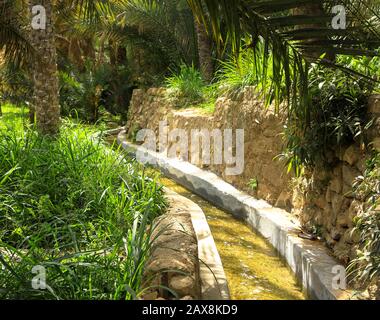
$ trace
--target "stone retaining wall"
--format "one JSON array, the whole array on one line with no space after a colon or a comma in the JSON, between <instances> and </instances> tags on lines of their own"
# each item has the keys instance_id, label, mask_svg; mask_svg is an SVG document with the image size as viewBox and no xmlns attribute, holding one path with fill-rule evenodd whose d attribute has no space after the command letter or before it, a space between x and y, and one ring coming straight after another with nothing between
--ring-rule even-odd
<instances>
[{"instance_id":1,"label":"stone retaining wall","mask_svg":"<svg viewBox=\"0 0 380 320\"><path fill-rule=\"evenodd\" d=\"M175 298L182 299L201 299L201 292L199 272L199 262L197 238L192 223L190 211L183 207L176 196L171 193L166 192L166 197L169 201L169 207L166 213L155 220L152 227L153 228L152 237L153 242L150 256L145 268L144 277L146 282L144 287L153 287L145 292L143 299L150 300L159 299L171 299Z\"/></svg>"},{"instance_id":2,"label":"stone retaining wall","mask_svg":"<svg viewBox=\"0 0 380 320\"><path fill-rule=\"evenodd\" d=\"M244 148L245 162L243 174L235 176L225 176L225 165L205 165L201 163L197 166L210 170L239 189L292 213L305 229L316 230L337 258L346 263L355 255L358 238L351 234L353 225L352 220L362 208L362 204L352 193L352 184L355 178L363 173L367 154L357 144L332 152L327 167L317 168L300 179L295 180L292 176L286 173L283 162L274 159L283 151L283 142L282 135L285 117L275 113L272 108L265 109L260 100L256 97L252 88L248 88L236 97L220 97L216 103L215 112L211 115L203 113L198 109L175 109L165 97L165 88L152 88L147 90L135 90L131 103L128 123L126 127L128 137L132 142L138 129L152 129L158 134L160 121L167 120L170 130L174 128L186 129L190 135L191 129L245 129L245 143ZM369 101L369 109L370 117L374 117L374 124L368 135L373 147L380 149L380 96L372 96ZM254 179L258 188L252 189L247 185ZM187 156L191 159L191 153Z\"/></svg>"}]
</instances>

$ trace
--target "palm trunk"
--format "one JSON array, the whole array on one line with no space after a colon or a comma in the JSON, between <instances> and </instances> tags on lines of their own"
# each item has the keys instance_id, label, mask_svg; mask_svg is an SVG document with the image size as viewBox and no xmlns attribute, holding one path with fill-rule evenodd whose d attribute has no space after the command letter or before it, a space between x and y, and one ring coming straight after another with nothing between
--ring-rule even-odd
<instances>
[{"instance_id":1,"label":"palm trunk","mask_svg":"<svg viewBox=\"0 0 380 320\"><path fill-rule=\"evenodd\" d=\"M199 62L202 75L205 81L210 82L212 81L214 73L214 68L212 58L212 44L210 38L207 33L204 25L195 18L195 29L197 36L198 44L198 48Z\"/></svg>"},{"instance_id":2,"label":"palm trunk","mask_svg":"<svg viewBox=\"0 0 380 320\"><path fill-rule=\"evenodd\" d=\"M46 11L46 29L31 29L30 41L35 50L35 55L32 68L34 85L33 104L36 116L37 128L42 134L51 135L57 134L59 130L60 115L57 62L57 57L55 43L53 4L53 0L30 0L30 7L37 5L42 5ZM31 109L33 114L33 107ZM35 115L30 116L34 118Z\"/></svg>"}]
</instances>

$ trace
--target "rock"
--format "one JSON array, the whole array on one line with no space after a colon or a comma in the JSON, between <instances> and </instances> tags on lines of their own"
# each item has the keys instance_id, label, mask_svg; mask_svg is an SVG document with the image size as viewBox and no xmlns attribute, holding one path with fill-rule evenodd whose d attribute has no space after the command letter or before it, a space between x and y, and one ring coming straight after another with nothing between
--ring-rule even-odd
<instances>
[{"instance_id":1,"label":"rock","mask_svg":"<svg viewBox=\"0 0 380 320\"><path fill-rule=\"evenodd\" d=\"M343 161L344 150L340 147L338 147L335 151L335 156L341 161Z\"/></svg>"},{"instance_id":2,"label":"rock","mask_svg":"<svg viewBox=\"0 0 380 320\"><path fill-rule=\"evenodd\" d=\"M328 206L327 205L326 197L322 196L317 197L314 201L315 205L319 207L320 209L324 209Z\"/></svg>"},{"instance_id":3,"label":"rock","mask_svg":"<svg viewBox=\"0 0 380 320\"><path fill-rule=\"evenodd\" d=\"M346 243L350 245L354 244L354 238L353 240L352 230L348 230L344 233L342 241L343 240Z\"/></svg>"},{"instance_id":4,"label":"rock","mask_svg":"<svg viewBox=\"0 0 380 320\"><path fill-rule=\"evenodd\" d=\"M348 228L350 224L350 219L347 211L344 211L339 214L338 214L337 218L337 222L336 222L338 226L344 228Z\"/></svg>"},{"instance_id":5,"label":"rock","mask_svg":"<svg viewBox=\"0 0 380 320\"><path fill-rule=\"evenodd\" d=\"M339 164L335 166L332 170L333 175L338 178L341 179L342 175L342 164ZM343 157L343 153L344 152L340 151L342 154L342 159Z\"/></svg>"},{"instance_id":6,"label":"rock","mask_svg":"<svg viewBox=\"0 0 380 320\"><path fill-rule=\"evenodd\" d=\"M331 233L331 238L336 241L339 241L342 235L338 229L336 228L332 228Z\"/></svg>"},{"instance_id":7,"label":"rock","mask_svg":"<svg viewBox=\"0 0 380 320\"><path fill-rule=\"evenodd\" d=\"M371 141L375 138L380 136L380 118L378 117L374 117L373 120L372 126L368 129L366 134L369 140L370 141Z\"/></svg>"},{"instance_id":8,"label":"rock","mask_svg":"<svg viewBox=\"0 0 380 320\"><path fill-rule=\"evenodd\" d=\"M335 256L336 257L342 262L346 265L349 261L350 246L348 245L343 241L339 241L334 247L333 251Z\"/></svg>"},{"instance_id":9,"label":"rock","mask_svg":"<svg viewBox=\"0 0 380 320\"><path fill-rule=\"evenodd\" d=\"M189 296L184 296L184 297L179 300L194 300L193 297Z\"/></svg>"},{"instance_id":10,"label":"rock","mask_svg":"<svg viewBox=\"0 0 380 320\"><path fill-rule=\"evenodd\" d=\"M373 149L377 151L380 151L380 137L375 138L371 143L370 143Z\"/></svg>"},{"instance_id":11,"label":"rock","mask_svg":"<svg viewBox=\"0 0 380 320\"><path fill-rule=\"evenodd\" d=\"M326 245L330 248L333 248L337 242L337 241L332 238L330 234L327 233L325 236Z\"/></svg>"},{"instance_id":12,"label":"rock","mask_svg":"<svg viewBox=\"0 0 380 320\"><path fill-rule=\"evenodd\" d=\"M368 100L368 106L369 104L368 111L369 113L378 114L380 114L380 95L378 94L374 95L371 95Z\"/></svg>"},{"instance_id":13,"label":"rock","mask_svg":"<svg viewBox=\"0 0 380 320\"><path fill-rule=\"evenodd\" d=\"M357 200L353 200L348 210L348 219L350 223L351 226L353 222L353 220L363 209L363 204Z\"/></svg>"},{"instance_id":14,"label":"rock","mask_svg":"<svg viewBox=\"0 0 380 320\"><path fill-rule=\"evenodd\" d=\"M335 192L336 193L340 193L342 190L342 181L340 177L338 177L334 176L332 180L330 181L329 188L330 190Z\"/></svg>"},{"instance_id":15,"label":"rock","mask_svg":"<svg viewBox=\"0 0 380 320\"><path fill-rule=\"evenodd\" d=\"M343 156L343 161L347 162L348 164L352 166L356 164L360 157L360 149L356 145L352 145L348 148L347 148Z\"/></svg>"},{"instance_id":16,"label":"rock","mask_svg":"<svg viewBox=\"0 0 380 320\"><path fill-rule=\"evenodd\" d=\"M366 167L366 160L364 156L362 156L357 162L355 166L358 171L362 173L363 173Z\"/></svg>"},{"instance_id":17,"label":"rock","mask_svg":"<svg viewBox=\"0 0 380 320\"><path fill-rule=\"evenodd\" d=\"M151 292L143 295L142 299L145 300L156 300L158 297L158 292L154 291L155 292Z\"/></svg>"},{"instance_id":18,"label":"rock","mask_svg":"<svg viewBox=\"0 0 380 320\"><path fill-rule=\"evenodd\" d=\"M323 215L323 211L320 210L319 212L318 210L314 217L314 220L315 224L320 225L322 225L324 220L323 217L324 219Z\"/></svg>"},{"instance_id":19,"label":"rock","mask_svg":"<svg viewBox=\"0 0 380 320\"><path fill-rule=\"evenodd\" d=\"M352 189L352 184L348 184L344 183L343 185L342 192L343 195L348 198L353 198L354 196L353 187Z\"/></svg>"},{"instance_id":20,"label":"rock","mask_svg":"<svg viewBox=\"0 0 380 320\"><path fill-rule=\"evenodd\" d=\"M344 165L342 169L342 176L344 183L348 185L352 185L355 180L356 177L361 175L361 174L356 168L345 165Z\"/></svg>"},{"instance_id":21,"label":"rock","mask_svg":"<svg viewBox=\"0 0 380 320\"><path fill-rule=\"evenodd\" d=\"M292 204L292 200L291 202L292 196L289 191L283 190L285 191L282 191L276 202L275 206L286 210L289 211L291 210Z\"/></svg>"},{"instance_id":22,"label":"rock","mask_svg":"<svg viewBox=\"0 0 380 320\"><path fill-rule=\"evenodd\" d=\"M332 198L331 204L332 202L332 208L333 214L337 215L341 209L343 201L343 196L339 194L333 192L331 200Z\"/></svg>"},{"instance_id":23,"label":"rock","mask_svg":"<svg viewBox=\"0 0 380 320\"><path fill-rule=\"evenodd\" d=\"M176 276L171 277L169 281L169 287L177 293L179 297L182 297L190 295L194 295L195 293L196 284L194 278L184 275L174 275Z\"/></svg>"}]
</instances>

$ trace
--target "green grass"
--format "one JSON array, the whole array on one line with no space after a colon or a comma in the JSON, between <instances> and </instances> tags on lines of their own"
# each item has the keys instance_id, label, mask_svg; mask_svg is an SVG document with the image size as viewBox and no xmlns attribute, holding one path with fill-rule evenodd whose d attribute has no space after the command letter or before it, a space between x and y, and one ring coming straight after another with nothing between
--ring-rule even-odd
<instances>
[{"instance_id":1,"label":"green grass","mask_svg":"<svg viewBox=\"0 0 380 320\"><path fill-rule=\"evenodd\" d=\"M0 129L4 129L8 127L12 127L12 130L16 130L18 131L22 130L24 123L26 123L27 119L26 120L27 112L27 111L25 107L17 107L10 104L3 104L5 105L1 105L2 115L1 117L0 115Z\"/></svg>"},{"instance_id":2,"label":"green grass","mask_svg":"<svg viewBox=\"0 0 380 320\"><path fill-rule=\"evenodd\" d=\"M162 213L166 206L161 187L152 179L148 177L139 165L129 160L124 161L121 151L112 152L100 142L90 139L95 130L69 121L64 121L60 135L55 139L40 136L31 129L22 130L23 115L21 110L7 105L0 120L0 271L0 299L130 299L141 293L144 264L149 253L151 241L149 226L153 219ZM43 291L32 288L33 270L37 265L45 268L47 288Z\"/></svg>"}]
</instances>

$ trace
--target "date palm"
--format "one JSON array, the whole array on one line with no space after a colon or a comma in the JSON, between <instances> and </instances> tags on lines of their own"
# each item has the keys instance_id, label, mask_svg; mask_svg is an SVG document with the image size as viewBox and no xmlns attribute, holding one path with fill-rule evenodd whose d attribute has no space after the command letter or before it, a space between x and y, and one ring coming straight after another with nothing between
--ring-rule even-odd
<instances>
[{"instance_id":1,"label":"date palm","mask_svg":"<svg viewBox=\"0 0 380 320\"><path fill-rule=\"evenodd\" d=\"M53 135L57 134L59 127L60 111L58 89L57 53L56 52L54 26L54 21L53 0L30 0L30 7L41 5L45 8L46 18L46 25L36 29L31 27L30 32L30 43L34 49L35 53L32 65L34 90L33 99L33 108L35 112L37 120L37 127L41 133L46 134Z\"/></svg>"},{"instance_id":2,"label":"date palm","mask_svg":"<svg viewBox=\"0 0 380 320\"><path fill-rule=\"evenodd\" d=\"M240 40L244 34L250 34L252 39L252 48L259 49L264 42L264 50L254 50L254 54L261 54L263 59L256 59L257 63L264 61L264 68L257 68L263 71L263 85L268 83L266 75L269 61L273 63L270 86L263 90L272 92L266 97L275 97L278 106L285 91L288 102L289 111L307 122L309 117L308 70L311 61L333 67L339 68L332 57L337 54L374 56L379 54L376 50L380 45L380 7L377 0L282 0L240 0L230 1L208 0L188 0L193 12L204 21L210 19L215 39L223 44L230 43L235 51L239 50ZM347 27L343 29L333 29L331 23L333 18L332 9L336 4L345 6L347 14ZM320 58L315 61L316 56Z\"/></svg>"},{"instance_id":3,"label":"date palm","mask_svg":"<svg viewBox=\"0 0 380 320\"><path fill-rule=\"evenodd\" d=\"M211 82L213 78L214 74L214 70L212 58L212 43L209 35L204 25L195 17L194 22L197 36L198 52L200 69L203 77L206 82Z\"/></svg>"},{"instance_id":4,"label":"date palm","mask_svg":"<svg viewBox=\"0 0 380 320\"><path fill-rule=\"evenodd\" d=\"M57 63L55 23L55 14L60 13L64 14L69 10L74 12L83 19L91 19L96 20L107 5L107 1L100 0L0 0L0 49L5 49L5 58L18 64L24 64L32 76L33 82L33 99L31 109L31 118L34 118L34 111L38 130L43 134L52 135L57 134L59 130L60 108L59 103L58 82ZM45 10L39 14L46 14L46 25L41 28L34 28L31 26L32 18L31 10L33 6L42 6Z\"/></svg>"}]
</instances>

